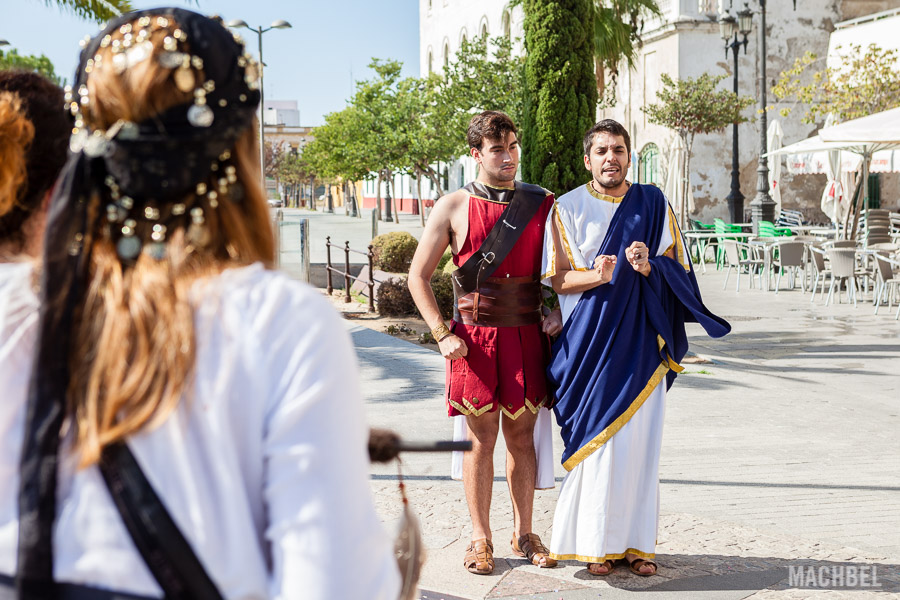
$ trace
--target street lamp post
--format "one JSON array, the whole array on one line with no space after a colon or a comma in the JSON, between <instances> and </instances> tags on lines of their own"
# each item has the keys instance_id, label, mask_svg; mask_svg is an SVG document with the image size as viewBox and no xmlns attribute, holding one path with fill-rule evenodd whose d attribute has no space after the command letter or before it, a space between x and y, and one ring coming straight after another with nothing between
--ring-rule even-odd
<instances>
[{"instance_id":1,"label":"street lamp post","mask_svg":"<svg viewBox=\"0 0 900 600\"><path fill-rule=\"evenodd\" d=\"M738 95L738 60L740 47L743 46L746 55L748 42L748 35L752 28L752 13L745 1L745 7L737 13L737 19L729 13L722 13L719 20L720 33L725 43L726 59L730 48L734 59L733 88L734 94ZM731 175L731 189L727 198L731 222L743 222L743 202L745 198L740 189L739 143L738 132L738 123L734 122L733 128L732 168ZM740 41L738 35L743 36Z\"/></svg>"},{"instance_id":2,"label":"street lamp post","mask_svg":"<svg viewBox=\"0 0 900 600\"><path fill-rule=\"evenodd\" d=\"M291 24L283 20L276 20L269 27L265 28L261 26L254 28L250 26L243 20L237 19L228 22L226 25L231 28L245 28L257 34L258 38L259 66L260 114L259 123L261 179L264 191L266 190L264 125L265 115L263 75L264 73L263 50L262 37L264 33L273 29L281 29L292 28Z\"/></svg>"},{"instance_id":3,"label":"street lamp post","mask_svg":"<svg viewBox=\"0 0 900 600\"><path fill-rule=\"evenodd\" d=\"M759 91L759 107L760 144L757 174L757 194L751 204L753 227L753 232L758 234L760 220L774 221L776 206L769 193L768 172L768 158L764 155L768 152L767 145L767 123L766 64L767 60L766 39L766 0L758 0L760 19L758 38L759 75L758 79ZM793 0L793 6L796 11L796 0Z\"/></svg>"}]
</instances>

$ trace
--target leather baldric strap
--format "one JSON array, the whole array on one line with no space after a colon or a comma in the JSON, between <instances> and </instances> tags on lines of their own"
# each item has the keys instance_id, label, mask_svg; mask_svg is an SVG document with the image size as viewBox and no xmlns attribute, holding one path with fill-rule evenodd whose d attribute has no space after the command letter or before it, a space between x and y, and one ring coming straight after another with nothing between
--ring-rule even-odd
<instances>
[{"instance_id":1,"label":"leather baldric strap","mask_svg":"<svg viewBox=\"0 0 900 600\"><path fill-rule=\"evenodd\" d=\"M528 224L540 208L549 193L539 186L515 181L515 187L511 189L489 187L479 182L472 182L462 188L471 195L502 203L508 203L506 207L478 249L469 258L466 262L451 274L455 284L466 293L471 292L494 273L512 249Z\"/></svg>"},{"instance_id":2,"label":"leather baldric strap","mask_svg":"<svg viewBox=\"0 0 900 600\"><path fill-rule=\"evenodd\" d=\"M120 443L104 447L99 467L116 506L133 541L154 577L164 591L166 600L221 600L222 596L150 484L127 445Z\"/></svg>"},{"instance_id":3,"label":"leather baldric strap","mask_svg":"<svg viewBox=\"0 0 900 600\"><path fill-rule=\"evenodd\" d=\"M541 308L542 304L540 283L533 277L498 278L486 279L478 289L467 294L454 282L455 301L454 310L454 320L467 325L499 327L516 327L541 323L542 316Z\"/></svg>"}]
</instances>

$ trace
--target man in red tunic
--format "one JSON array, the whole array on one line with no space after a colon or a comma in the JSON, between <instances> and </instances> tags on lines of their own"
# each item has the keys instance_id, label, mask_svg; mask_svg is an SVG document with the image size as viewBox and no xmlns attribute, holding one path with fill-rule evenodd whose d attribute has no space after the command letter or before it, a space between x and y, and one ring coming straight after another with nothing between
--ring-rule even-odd
<instances>
[{"instance_id":1,"label":"man in red tunic","mask_svg":"<svg viewBox=\"0 0 900 600\"><path fill-rule=\"evenodd\" d=\"M538 536L531 531L536 464L533 434L538 411L549 404L545 368L549 358L548 335L556 335L562 327L558 310L543 318L541 308L540 268L545 221L554 201L553 194L542 190L543 200L500 265L471 292L458 291L450 329L443 321L429 281L445 249L450 245L455 266L460 267L478 250L508 204L521 201L525 193L534 193L534 185L527 191L515 179L520 156L516 128L507 114L488 110L472 118L467 133L471 154L480 168L475 182L442 197L435 205L423 233L409 271L408 286L415 302L447 361L447 399L449 416L465 415L472 450L463 458L463 482L474 531L463 563L471 573L490 574L494 566L489 514L494 473L493 452L501 424L507 449L506 471L514 513L513 552L544 568L556 565Z\"/></svg>"}]
</instances>

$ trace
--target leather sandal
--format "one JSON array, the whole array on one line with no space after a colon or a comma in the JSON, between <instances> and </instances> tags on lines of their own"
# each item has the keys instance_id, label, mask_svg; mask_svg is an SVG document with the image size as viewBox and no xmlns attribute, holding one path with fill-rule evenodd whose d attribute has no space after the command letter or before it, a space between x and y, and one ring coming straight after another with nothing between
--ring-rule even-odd
<instances>
[{"instance_id":1,"label":"leather sandal","mask_svg":"<svg viewBox=\"0 0 900 600\"><path fill-rule=\"evenodd\" d=\"M646 577L656 575L658 568L656 563L650 560L639 558L637 558L632 561L629 561L629 570L636 575ZM643 572L639 569L646 564L650 566L654 569L650 572Z\"/></svg>"},{"instance_id":2,"label":"leather sandal","mask_svg":"<svg viewBox=\"0 0 900 600\"><path fill-rule=\"evenodd\" d=\"M599 576L606 576L610 574L614 569L617 563L611 559L608 559L601 563L588 563L587 571L592 575ZM607 570L604 572L600 572L591 567L604 568Z\"/></svg>"},{"instance_id":3,"label":"leather sandal","mask_svg":"<svg viewBox=\"0 0 900 600\"><path fill-rule=\"evenodd\" d=\"M511 545L513 553L519 556L525 557L533 564L542 568L552 568L557 566L557 561L549 556L549 551L543 544L537 534L532 533L528 533L516 539L512 538Z\"/></svg>"},{"instance_id":4,"label":"leather sandal","mask_svg":"<svg viewBox=\"0 0 900 600\"><path fill-rule=\"evenodd\" d=\"M485 538L477 540L473 540L466 549L466 553L464 559L464 566L470 573L484 575L491 574L494 568L493 549L492 542Z\"/></svg>"}]
</instances>

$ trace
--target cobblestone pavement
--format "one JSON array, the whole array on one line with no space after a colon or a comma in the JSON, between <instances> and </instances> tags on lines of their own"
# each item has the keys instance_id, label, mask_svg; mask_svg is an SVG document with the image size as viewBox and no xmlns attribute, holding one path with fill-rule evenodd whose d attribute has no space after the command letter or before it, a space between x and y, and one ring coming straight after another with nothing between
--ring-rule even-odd
<instances>
[{"instance_id":1,"label":"cobblestone pavement","mask_svg":"<svg viewBox=\"0 0 900 600\"><path fill-rule=\"evenodd\" d=\"M668 396L661 465L661 520L658 544L659 576L639 579L622 567L605 579L588 576L583 564L566 561L557 569L538 569L510 553L512 513L502 466L505 449L498 443L492 515L497 562L493 576L470 576L461 565L471 530L461 483L449 480L449 456L419 454L406 457L403 468L409 499L420 520L428 554L420 584L422 599L529 598L533 599L630 598L643 592L651 598L751 598L755 599L844 598L900 598L900 354L900 324L886 310L875 316L871 304L824 306L799 290L783 290L778 294L751 289L734 292L734 278L723 291L724 274L712 270L699 278L706 305L733 324L733 334L714 341L690 324L691 349L700 362L689 363ZM450 439L451 429L442 400L443 360L433 351L348 323L359 354L371 424L392 428L410 440ZM372 466L372 485L378 508L388 527L394 523L401 509L395 466ZM537 491L534 514L535 531L549 541L556 490ZM831 574L864 576L869 587L832 584ZM557 481L565 474L558 465Z\"/></svg>"}]
</instances>

